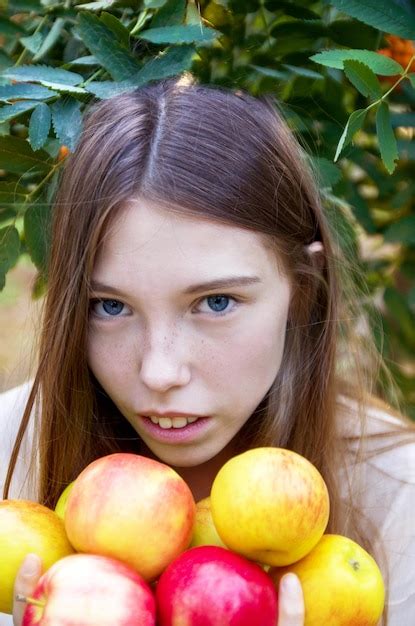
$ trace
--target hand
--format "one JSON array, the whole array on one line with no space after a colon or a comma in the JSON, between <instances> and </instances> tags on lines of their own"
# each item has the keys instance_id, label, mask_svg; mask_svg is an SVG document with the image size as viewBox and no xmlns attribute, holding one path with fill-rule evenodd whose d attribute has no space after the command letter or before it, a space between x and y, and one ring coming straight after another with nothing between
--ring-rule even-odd
<instances>
[{"instance_id":1,"label":"hand","mask_svg":"<svg viewBox=\"0 0 415 626\"><path fill-rule=\"evenodd\" d=\"M283 576L279 585L279 609L278 626L304 626L305 620L305 616L304 599L301 584L297 576L291 573L290 573Z\"/></svg>"},{"instance_id":2,"label":"hand","mask_svg":"<svg viewBox=\"0 0 415 626\"><path fill-rule=\"evenodd\" d=\"M42 573L42 563L40 558L34 554L28 554L22 564L16 576L14 587L13 621L14 626L21 626L24 612L27 604L23 601L16 600L16 595L24 597L31 596Z\"/></svg>"}]
</instances>

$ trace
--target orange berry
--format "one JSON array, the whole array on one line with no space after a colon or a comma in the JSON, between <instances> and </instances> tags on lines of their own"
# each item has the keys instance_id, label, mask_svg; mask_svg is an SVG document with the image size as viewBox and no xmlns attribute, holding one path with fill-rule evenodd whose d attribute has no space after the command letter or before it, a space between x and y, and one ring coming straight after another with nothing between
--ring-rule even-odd
<instances>
[{"instance_id":1,"label":"orange berry","mask_svg":"<svg viewBox=\"0 0 415 626\"><path fill-rule=\"evenodd\" d=\"M391 50L388 48L382 48L384 49L380 49L377 51L378 53L388 57L391 57L392 55Z\"/></svg>"},{"instance_id":2,"label":"orange berry","mask_svg":"<svg viewBox=\"0 0 415 626\"><path fill-rule=\"evenodd\" d=\"M57 157L59 162L60 161L66 158L70 151L68 147L64 145L62 145L59 149L58 157Z\"/></svg>"}]
</instances>

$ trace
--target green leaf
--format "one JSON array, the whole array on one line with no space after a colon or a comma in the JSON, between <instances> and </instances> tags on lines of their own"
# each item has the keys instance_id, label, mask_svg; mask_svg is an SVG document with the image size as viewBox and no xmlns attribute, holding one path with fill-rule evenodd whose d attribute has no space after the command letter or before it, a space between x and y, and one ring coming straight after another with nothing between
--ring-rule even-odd
<instances>
[{"instance_id":1,"label":"green leaf","mask_svg":"<svg viewBox=\"0 0 415 626\"><path fill-rule=\"evenodd\" d=\"M23 99L40 100L58 95L57 93L37 84L25 83L19 83L8 85L0 86L0 101L7 102L16 99Z\"/></svg>"},{"instance_id":2,"label":"green leaf","mask_svg":"<svg viewBox=\"0 0 415 626\"><path fill-rule=\"evenodd\" d=\"M413 246L415 245L415 215L410 215L402 218L388 227L384 234L384 238L386 242L396 242Z\"/></svg>"},{"instance_id":3,"label":"green leaf","mask_svg":"<svg viewBox=\"0 0 415 626\"><path fill-rule=\"evenodd\" d=\"M279 11L283 10L285 15L288 15L297 18L305 20L310 20L319 19L319 15L311 10L300 5L296 3L282 0L268 0L263 4L267 10L272 12Z\"/></svg>"},{"instance_id":4,"label":"green leaf","mask_svg":"<svg viewBox=\"0 0 415 626\"><path fill-rule=\"evenodd\" d=\"M343 69L345 60L355 60L360 61L366 65L376 74L388 76L402 75L404 70L400 64L390 58L372 51L364 50L349 50L338 49L334 50L328 50L315 54L309 58L317 63L333 68L339 69Z\"/></svg>"},{"instance_id":5,"label":"green leaf","mask_svg":"<svg viewBox=\"0 0 415 626\"><path fill-rule=\"evenodd\" d=\"M382 89L377 77L368 66L361 62L356 60L344 60L344 70L347 77L350 81L361 94L367 97L370 96L375 99L382 97Z\"/></svg>"},{"instance_id":6,"label":"green leaf","mask_svg":"<svg viewBox=\"0 0 415 626\"><path fill-rule=\"evenodd\" d=\"M41 81L41 85L46 86L44 87L49 87L53 90L60 93L65 93L84 94L87 92L83 87L69 85L65 84L46 81Z\"/></svg>"},{"instance_id":7,"label":"green leaf","mask_svg":"<svg viewBox=\"0 0 415 626\"><path fill-rule=\"evenodd\" d=\"M93 14L85 13L81 13L79 17L79 22L77 30L85 45L98 60L102 66L106 69L114 80L121 81L129 77L140 69L140 65L138 61L114 36L113 32Z\"/></svg>"},{"instance_id":8,"label":"green leaf","mask_svg":"<svg viewBox=\"0 0 415 626\"><path fill-rule=\"evenodd\" d=\"M396 165L395 161L399 158L396 139L392 127L390 117L389 108L386 102L383 101L378 108L376 118L376 127L381 157L390 175L395 169Z\"/></svg>"},{"instance_id":9,"label":"green leaf","mask_svg":"<svg viewBox=\"0 0 415 626\"><path fill-rule=\"evenodd\" d=\"M147 22L152 18L152 14L149 10L145 10L140 13L134 26L133 27L130 31L130 36L138 36L138 34L142 29Z\"/></svg>"},{"instance_id":10,"label":"green leaf","mask_svg":"<svg viewBox=\"0 0 415 626\"><path fill-rule=\"evenodd\" d=\"M24 232L25 242L31 258L38 269L44 274L46 274L47 266L48 253L50 246L51 214L51 205L43 203L37 203L30 206L24 214Z\"/></svg>"},{"instance_id":11,"label":"green leaf","mask_svg":"<svg viewBox=\"0 0 415 626\"><path fill-rule=\"evenodd\" d=\"M42 45L44 40L44 36L40 32L36 32L32 35L27 37L20 37L20 41L27 50L34 54L40 49Z\"/></svg>"},{"instance_id":12,"label":"green leaf","mask_svg":"<svg viewBox=\"0 0 415 626\"><path fill-rule=\"evenodd\" d=\"M333 20L328 26L330 37L334 42L348 48L352 48L373 50L377 48L379 35L378 30L356 20L347 18Z\"/></svg>"},{"instance_id":13,"label":"green leaf","mask_svg":"<svg viewBox=\"0 0 415 626\"><path fill-rule=\"evenodd\" d=\"M33 173L48 172L51 168L52 162L48 154L43 150L33 151L29 143L24 139L14 136L2 136L0 139L0 169L19 174L23 174L29 172Z\"/></svg>"},{"instance_id":14,"label":"green leaf","mask_svg":"<svg viewBox=\"0 0 415 626\"><path fill-rule=\"evenodd\" d=\"M399 323L399 328L403 335L410 345L415 347L415 316L410 309L405 297L394 288L388 287L384 293L384 301L387 308L395 320L395 321Z\"/></svg>"},{"instance_id":15,"label":"green leaf","mask_svg":"<svg viewBox=\"0 0 415 626\"><path fill-rule=\"evenodd\" d=\"M28 193L25 188L17 183L13 182L0 182L0 206L2 209L11 207L18 208L25 203Z\"/></svg>"},{"instance_id":16,"label":"green leaf","mask_svg":"<svg viewBox=\"0 0 415 626\"><path fill-rule=\"evenodd\" d=\"M53 47L57 42L59 38L65 24L65 19L58 17L55 21L40 47L36 52L32 60L35 62L44 57Z\"/></svg>"},{"instance_id":17,"label":"green leaf","mask_svg":"<svg viewBox=\"0 0 415 626\"><path fill-rule=\"evenodd\" d=\"M21 244L19 234L17 230L14 226L7 226L0 229L0 265L6 272L14 266L17 261L20 254Z\"/></svg>"},{"instance_id":18,"label":"green leaf","mask_svg":"<svg viewBox=\"0 0 415 626\"><path fill-rule=\"evenodd\" d=\"M277 17L276 23L271 24L270 29L270 33L272 37L279 38L295 37L311 39L317 39L323 37L327 37L328 33L328 29L327 25L323 23L321 19L315 20L297 20L285 21L281 22Z\"/></svg>"},{"instance_id":19,"label":"green leaf","mask_svg":"<svg viewBox=\"0 0 415 626\"><path fill-rule=\"evenodd\" d=\"M381 31L393 34L406 39L415 39L415 26L414 21L410 14L400 7L397 2L390 0L358 0L325 0L327 4L334 6L341 11Z\"/></svg>"},{"instance_id":20,"label":"green leaf","mask_svg":"<svg viewBox=\"0 0 415 626\"><path fill-rule=\"evenodd\" d=\"M45 103L40 103L32 113L29 124L29 141L34 151L42 147L45 143L47 139L51 123L51 112L49 106Z\"/></svg>"},{"instance_id":21,"label":"green leaf","mask_svg":"<svg viewBox=\"0 0 415 626\"><path fill-rule=\"evenodd\" d=\"M195 52L194 46L175 46L167 49L146 63L140 71L133 77L130 80L117 83L109 81L95 82L91 82L86 88L99 98L106 99L124 92L130 91L151 81L179 75L185 71L190 69Z\"/></svg>"},{"instance_id":22,"label":"green leaf","mask_svg":"<svg viewBox=\"0 0 415 626\"><path fill-rule=\"evenodd\" d=\"M407 76L407 77L410 81L413 88L415 88L415 73L409 73Z\"/></svg>"},{"instance_id":23,"label":"green leaf","mask_svg":"<svg viewBox=\"0 0 415 626\"><path fill-rule=\"evenodd\" d=\"M358 247L356 230L352 221L352 217L348 213L344 206L338 201L339 199L334 196L328 195L329 201L326 207L326 213L333 239L342 250L347 259L352 259L355 263L357 254Z\"/></svg>"},{"instance_id":24,"label":"green leaf","mask_svg":"<svg viewBox=\"0 0 415 626\"><path fill-rule=\"evenodd\" d=\"M281 66L287 69L294 74L304 77L316 80L324 80L324 76L321 74L303 67L284 64Z\"/></svg>"},{"instance_id":25,"label":"green leaf","mask_svg":"<svg viewBox=\"0 0 415 626\"><path fill-rule=\"evenodd\" d=\"M100 15L100 21L106 25L115 35L120 43L127 49L129 49L130 41L130 34L128 30L119 19L118 19L113 15L104 11Z\"/></svg>"},{"instance_id":26,"label":"green leaf","mask_svg":"<svg viewBox=\"0 0 415 626\"><path fill-rule=\"evenodd\" d=\"M321 157L310 157L311 161L313 165L313 169L318 171L319 178L319 182L322 187L331 187L338 183L342 178L342 173L340 169L332 162L325 158Z\"/></svg>"},{"instance_id":27,"label":"green leaf","mask_svg":"<svg viewBox=\"0 0 415 626\"><path fill-rule=\"evenodd\" d=\"M74 151L82 128L82 116L80 110L80 103L72 97L68 96L55 102L51 107L53 126L57 137L62 145L67 146L72 153Z\"/></svg>"},{"instance_id":28,"label":"green leaf","mask_svg":"<svg viewBox=\"0 0 415 626\"><path fill-rule=\"evenodd\" d=\"M144 6L147 8L158 8L163 6L166 2L166 0L144 0Z\"/></svg>"},{"instance_id":29,"label":"green leaf","mask_svg":"<svg viewBox=\"0 0 415 626\"><path fill-rule=\"evenodd\" d=\"M80 9L91 11L99 11L103 9L108 9L112 7L118 0L96 0L96 1L79 4L75 8Z\"/></svg>"},{"instance_id":30,"label":"green leaf","mask_svg":"<svg viewBox=\"0 0 415 626\"><path fill-rule=\"evenodd\" d=\"M0 123L11 120L20 115L29 111L35 107L39 103L36 101L27 100L25 101L17 102L11 105L7 105L3 106L0 110Z\"/></svg>"},{"instance_id":31,"label":"green leaf","mask_svg":"<svg viewBox=\"0 0 415 626\"><path fill-rule=\"evenodd\" d=\"M194 2L188 2L187 4L184 23L188 25L202 25L200 11L199 7ZM154 25L151 26L154 27Z\"/></svg>"},{"instance_id":32,"label":"green leaf","mask_svg":"<svg viewBox=\"0 0 415 626\"><path fill-rule=\"evenodd\" d=\"M141 38L156 44L169 44L204 43L211 42L218 37L222 35L219 31L199 25L177 25L158 28L154 28L140 32L140 38Z\"/></svg>"},{"instance_id":33,"label":"green leaf","mask_svg":"<svg viewBox=\"0 0 415 626\"><path fill-rule=\"evenodd\" d=\"M358 130L360 130L363 125L366 116L367 110L365 109L361 109L353 112L350 116L338 144L334 160L336 163L342 151L347 145L351 143L353 137Z\"/></svg>"},{"instance_id":34,"label":"green leaf","mask_svg":"<svg viewBox=\"0 0 415 626\"><path fill-rule=\"evenodd\" d=\"M249 65L249 67L253 69L260 74L266 76L280 80L288 80L289 76L288 72L284 72L273 68L264 67L255 65Z\"/></svg>"},{"instance_id":35,"label":"green leaf","mask_svg":"<svg viewBox=\"0 0 415 626\"><path fill-rule=\"evenodd\" d=\"M14 220L17 216L17 212L13 209L1 209L0 207L0 223L3 223L10 220ZM1 265L0 267L0 275L1 273ZM1 282L1 275L0 277L0 284ZM4 287L4 282L3 285Z\"/></svg>"},{"instance_id":36,"label":"green leaf","mask_svg":"<svg viewBox=\"0 0 415 626\"><path fill-rule=\"evenodd\" d=\"M154 16L151 23L151 28L157 28L183 24L186 13L186 0L168 0L157 12Z\"/></svg>"},{"instance_id":37,"label":"green leaf","mask_svg":"<svg viewBox=\"0 0 415 626\"><path fill-rule=\"evenodd\" d=\"M2 76L19 81L26 82L24 81L52 83L60 83L66 85L76 85L84 80L82 75L65 70L53 67L41 65L25 65L27 66L11 67L2 72Z\"/></svg>"},{"instance_id":38,"label":"green leaf","mask_svg":"<svg viewBox=\"0 0 415 626\"><path fill-rule=\"evenodd\" d=\"M13 61L12 60L4 51L0 49L0 73L6 69L7 68L12 66L13 65Z\"/></svg>"},{"instance_id":39,"label":"green leaf","mask_svg":"<svg viewBox=\"0 0 415 626\"><path fill-rule=\"evenodd\" d=\"M67 62L65 65L74 65L89 66L98 65L99 63L97 59L92 55L86 55L72 60Z\"/></svg>"}]
</instances>

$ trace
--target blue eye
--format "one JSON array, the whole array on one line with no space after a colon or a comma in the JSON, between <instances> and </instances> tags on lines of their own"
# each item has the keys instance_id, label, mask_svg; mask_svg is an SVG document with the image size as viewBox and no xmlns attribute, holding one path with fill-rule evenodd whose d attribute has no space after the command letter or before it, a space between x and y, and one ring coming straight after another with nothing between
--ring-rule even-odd
<instances>
[{"instance_id":1,"label":"blue eye","mask_svg":"<svg viewBox=\"0 0 415 626\"><path fill-rule=\"evenodd\" d=\"M213 316L216 317L230 313L235 307L238 301L234 297L219 294L217 295L207 296L201 300L198 306L201 313L210 313L217 314ZM201 306L205 303L207 303L207 308ZM233 302L234 303L233 307L228 306Z\"/></svg>"},{"instance_id":2,"label":"blue eye","mask_svg":"<svg viewBox=\"0 0 415 626\"><path fill-rule=\"evenodd\" d=\"M222 312L226 309L228 304L229 304L229 298L230 297L218 295L220 296L211 296L207 298L208 305L216 312Z\"/></svg>"},{"instance_id":3,"label":"blue eye","mask_svg":"<svg viewBox=\"0 0 415 626\"><path fill-rule=\"evenodd\" d=\"M123 311L124 307L123 303L117 300L107 299L93 299L90 303L90 307L93 313L99 316L106 317L102 312L97 310L98 305L102 305L103 310L110 316L114 317L119 315Z\"/></svg>"}]
</instances>

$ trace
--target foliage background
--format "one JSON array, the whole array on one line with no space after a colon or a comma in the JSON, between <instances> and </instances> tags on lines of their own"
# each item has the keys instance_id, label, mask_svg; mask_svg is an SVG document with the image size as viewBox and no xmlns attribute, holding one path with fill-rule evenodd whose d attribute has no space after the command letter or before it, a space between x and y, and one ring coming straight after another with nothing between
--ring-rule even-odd
<instances>
[{"instance_id":1,"label":"foliage background","mask_svg":"<svg viewBox=\"0 0 415 626\"><path fill-rule=\"evenodd\" d=\"M412 140L415 124L415 9L410 0L339 0L314 2L309 0L200 0L98 0L91 2L44 0L0 0L0 289L20 259L29 257L38 271L31 298L40 299L46 287L45 265L47 256L50 203L66 152L74 149L81 129L84 106L94 98L105 98L156 79L190 70L201 82L243 88L254 94L274 93L289 124L308 153L321 183L324 200L340 244L350 260L357 262L364 279L361 306L375 340L403 394L406 410L415 420L415 146ZM359 271L355 281L362 282Z\"/></svg>"}]
</instances>

